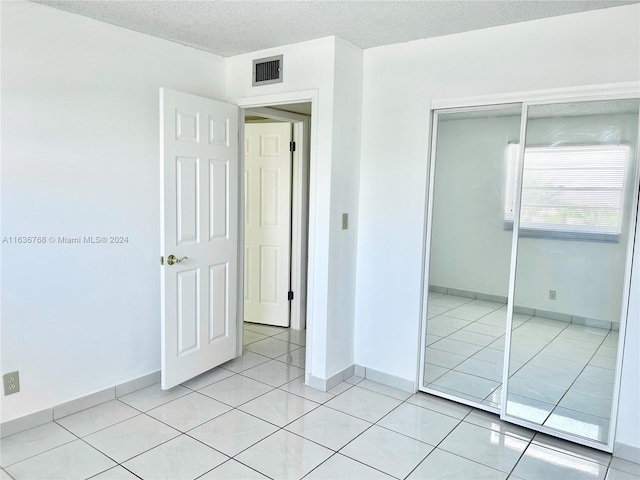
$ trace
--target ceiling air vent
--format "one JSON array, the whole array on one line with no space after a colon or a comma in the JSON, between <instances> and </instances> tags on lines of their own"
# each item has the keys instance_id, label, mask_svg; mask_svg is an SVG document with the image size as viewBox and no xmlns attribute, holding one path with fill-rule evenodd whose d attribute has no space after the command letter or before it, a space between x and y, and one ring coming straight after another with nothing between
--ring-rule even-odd
<instances>
[{"instance_id":1,"label":"ceiling air vent","mask_svg":"<svg viewBox=\"0 0 640 480\"><path fill-rule=\"evenodd\" d=\"M283 80L282 72L283 68L283 55L282 55L253 60L253 86L265 85L277 83L281 83Z\"/></svg>"}]
</instances>

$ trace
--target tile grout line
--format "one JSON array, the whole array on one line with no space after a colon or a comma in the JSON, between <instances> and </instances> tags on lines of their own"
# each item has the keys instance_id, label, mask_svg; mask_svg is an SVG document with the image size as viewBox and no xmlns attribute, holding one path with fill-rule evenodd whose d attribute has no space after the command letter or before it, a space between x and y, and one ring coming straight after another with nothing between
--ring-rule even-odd
<instances>
[{"instance_id":1,"label":"tile grout line","mask_svg":"<svg viewBox=\"0 0 640 480\"><path fill-rule=\"evenodd\" d=\"M509 379L510 378L527 365L529 365L532 360L538 356L542 354L542 355L547 356L551 358L557 358L550 355L545 355L540 353L545 349L565 331L572 323L568 323L565 327L561 329L559 333L552 338L547 344L532 357L519 369L512 375L509 375ZM542 427L553 413L553 412L558 406L562 398L563 398L572 386L569 386L559 400L555 404L550 412L546 416L543 422L539 423ZM585 370L584 369L588 365L588 361L582 369L581 372ZM579 375L579 373L574 380L571 385L576 381ZM538 400L543 403L547 403L551 405L550 403ZM527 398L530 398L526 395L521 395ZM535 318L535 314L534 316L530 318ZM536 400L536 399L531 398L532 400ZM541 318L546 318L544 317L538 317ZM557 360L562 360L561 358ZM592 355L591 359L594 356ZM562 322L565 323L567 322ZM539 367L542 368L544 367ZM545 382L540 382L543 383Z\"/></svg>"},{"instance_id":2,"label":"tile grout line","mask_svg":"<svg viewBox=\"0 0 640 480\"><path fill-rule=\"evenodd\" d=\"M408 478L431 454L440 446L449 435L461 425L464 420L473 410L469 411L463 418L457 419L458 423L439 441L437 445L435 445L433 449L409 472L405 478ZM450 418L455 418L454 416ZM440 412L435 412L438 413ZM447 452L450 453L452 452ZM466 459L469 460L471 459Z\"/></svg>"},{"instance_id":3,"label":"tile grout line","mask_svg":"<svg viewBox=\"0 0 640 480\"><path fill-rule=\"evenodd\" d=\"M415 466L407 476L409 476L433 451L437 449L444 440L459 426L464 422L474 426L495 432L496 431L495 430L479 425L472 424L469 422L465 422L465 419L472 413L478 409L471 407L471 411L461 418L452 417L443 413L413 404L408 402L406 398L404 401L390 397L400 401L401 403L395 407L382 417L371 425L366 429L355 437L339 450L335 453L340 453L346 446L350 444L367 431L371 429L374 425L391 432L401 435L405 437L429 446L434 448ZM415 438L401 432L390 429L379 424L380 420L381 421L405 403L420 408L424 408L427 410L458 420L458 422L443 439L434 446L431 444ZM457 456L500 472L505 473L490 466L480 463L476 461L456 454L445 449L446 452ZM365 420L342 411L334 409L335 410L361 420ZM517 438L512 435L506 434L508 433L496 432L501 435ZM526 450L533 437L528 440ZM358 461L346 455L344 455L356 461ZM376 468L366 464L364 464L372 468ZM357 387L357 384L353 385ZM378 391L373 393L379 393Z\"/></svg>"},{"instance_id":4,"label":"tile grout line","mask_svg":"<svg viewBox=\"0 0 640 480\"><path fill-rule=\"evenodd\" d=\"M447 313L454 309L459 307L454 307L441 314L437 315L432 318L436 318L442 316L448 318L455 318L459 320L467 321L470 323L464 326L445 336L440 338L443 339L447 338L451 335L465 328L481 319L486 317L500 310L503 307L501 306L482 316L473 321L469 321L465 319L459 319L456 317L447 317L446 313ZM452 371L463 363L472 358L480 352L486 349L490 349L489 345L493 343L504 336L504 334L495 339L493 342L484 346L479 350L470 356L469 356L462 361L457 364L453 367L449 368L448 371L439 376L428 384L430 385L443 376ZM454 353L452 352L448 352L444 350L440 350L432 345L438 342L437 341L431 344L424 348L431 347L437 350L449 353ZM457 341L470 344L476 346L481 346L460 340L450 339ZM498 388L503 383L501 382L494 390ZM466 305L470 302L468 302L461 305L460 306ZM428 324L427 326L427 336L428 334ZM432 320L428 318L427 325L429 320ZM521 325L520 325L515 328L519 328ZM504 348L503 350L503 357L504 355ZM483 399L486 400L488 396ZM479 378L485 378L483 377L478 377ZM463 391L459 393L464 393ZM427 387L427 385L424 386ZM444 294L447 295L449 294ZM494 350L496 349L491 349ZM471 375L473 374L468 374ZM482 402L477 402L480 403Z\"/></svg>"},{"instance_id":5,"label":"tile grout line","mask_svg":"<svg viewBox=\"0 0 640 480\"><path fill-rule=\"evenodd\" d=\"M535 439L535 433L528 441L526 446L522 451L517 460L509 472L507 478L511 476L525 455L529 448L532 444L533 440L534 437Z\"/></svg>"},{"instance_id":6,"label":"tile grout line","mask_svg":"<svg viewBox=\"0 0 640 480\"><path fill-rule=\"evenodd\" d=\"M199 476L194 479L195 480L201 479L203 476L208 474L228 463L234 461L238 463L267 478L272 479L272 477L269 477L261 472L247 465L246 465L232 457L229 457L228 459L215 467Z\"/></svg>"},{"instance_id":7,"label":"tile grout line","mask_svg":"<svg viewBox=\"0 0 640 480\"><path fill-rule=\"evenodd\" d=\"M560 403L569 392L575 383L589 365L589 363L597 353L599 349L603 344L605 340L606 336L602 340L596 350L591 356L580 372L575 378L571 384L566 390L559 400L556 403L556 404L545 420L542 425L548 420L558 407L565 408L569 410L576 411L583 414L589 414L586 412L580 412L576 410L566 407L560 407ZM605 419L610 422L610 417ZM600 418L604 418L596 415L592 415ZM599 368L598 366L594 368Z\"/></svg>"},{"instance_id":8,"label":"tile grout line","mask_svg":"<svg viewBox=\"0 0 640 480\"><path fill-rule=\"evenodd\" d=\"M69 432L77 438L67 441L60 444L42 451L36 454L28 456L23 459L17 461L10 464L4 465L0 467L6 471L6 469L17 464L33 458L39 455L46 453L55 449L69 444L79 439L74 433ZM52 420L52 423L55 423L62 428L63 427ZM47 426L48 424L42 424ZM37 426L32 428L38 428ZM18 432L21 433L23 432ZM9 437L4 437L7 438Z\"/></svg>"},{"instance_id":9,"label":"tile grout line","mask_svg":"<svg viewBox=\"0 0 640 480\"><path fill-rule=\"evenodd\" d=\"M611 453L595 449L584 445L578 444L540 432L536 432L531 442L532 445L563 454L591 463L603 466L605 466L593 458L584 458L585 456L579 453L568 450L567 449L561 450L561 447L556 447L552 445L541 443L543 440L536 440L536 437L541 434L551 437L553 439L561 441L577 447L595 451L608 456L607 465L610 464L613 458L613 454Z\"/></svg>"},{"instance_id":10,"label":"tile grout line","mask_svg":"<svg viewBox=\"0 0 640 480\"><path fill-rule=\"evenodd\" d=\"M568 323L550 340L532 357L514 372L514 375L518 371L523 368L528 364L541 353L544 349L564 332L572 323ZM432 384L440 378L448 373L452 371L459 371L454 369L458 367L463 363L472 358L480 352L490 347L487 345L472 355L467 357L466 359L459 363L455 366L448 369L448 371L440 375L432 380L429 384L425 385L427 387ZM444 337L440 338L447 338L457 332L460 331L477 322L483 318L494 313L504 307L500 307L484 315L473 321L472 321L467 325L458 329ZM499 385L494 388L491 393L490 393L482 400L476 403L482 403L488 399L492 395L494 391L502 385L502 382L500 382ZM535 314L528 319L522 323L522 324L512 330L516 330L536 317ZM440 316L445 316L446 318L446 313L459 307L454 307L432 318L436 318ZM608 335L605 335L600 343L600 348L603 344ZM487 378L483 377L469 373L466 374L470 375L475 376L479 378L485 379ZM460 306L468 305L471 302L468 302L461 305ZM597 351L592 355L592 359L596 355ZM465 392L458 392L461 394L465 394ZM572 339L576 341L581 341L576 339ZM436 390L439 388L432 387ZM462 339L458 341L464 342ZM548 416L554 411L552 410ZM450 391L455 392L455 389ZM568 391L568 389L565 393L565 396ZM587 363L583 369L586 368ZM441 296L447 295L446 293ZM500 338L505 337L502 335ZM434 349L438 350L435 346ZM455 316L450 318L456 318ZM543 316L538 318L544 318ZM439 351L447 352L443 350ZM451 351L446 353L452 353ZM486 380L494 381L490 379ZM557 408L557 402L555 406ZM459 319L462 320L467 320L465 319ZM426 346L430 347L431 345ZM503 354L504 356L504 349ZM567 322L562 322L565 323Z\"/></svg>"},{"instance_id":11,"label":"tile grout line","mask_svg":"<svg viewBox=\"0 0 640 480\"><path fill-rule=\"evenodd\" d=\"M153 450L174 440L185 434L183 432L149 415L145 412L141 412L141 414L146 416L151 419L163 424L165 426L170 428L179 434L167 440L161 442L156 445L120 462L113 459L117 464L129 471L131 471L123 464L130 461ZM92 447L95 448L106 456L109 456L107 455L96 447ZM140 478L141 478L133 472L132 473Z\"/></svg>"},{"instance_id":12,"label":"tile grout line","mask_svg":"<svg viewBox=\"0 0 640 480\"><path fill-rule=\"evenodd\" d=\"M58 425L67 431L71 434L75 436L79 440L88 446L102 455L117 464L108 468L93 475L94 476L98 475L111 469L117 466L122 465L118 461L106 454L106 453L87 442L84 438L77 435L73 432L69 430L63 425ZM135 415L133 418L139 415Z\"/></svg>"},{"instance_id":13,"label":"tile grout line","mask_svg":"<svg viewBox=\"0 0 640 480\"><path fill-rule=\"evenodd\" d=\"M0 467L2 471L3 472L8 476L10 480L15 480L15 479L12 475L7 472L7 470L2 467Z\"/></svg>"},{"instance_id":14,"label":"tile grout line","mask_svg":"<svg viewBox=\"0 0 640 480\"><path fill-rule=\"evenodd\" d=\"M376 423L372 423L360 418L342 411L328 407L326 407L352 417L366 422L370 424L364 431L359 434L346 444L339 449L341 450L334 450L313 440L286 429L286 427L290 425L296 421L316 410L321 406L327 406L323 404L319 404L315 408L288 423L282 427L271 423L266 420L251 414L240 409L240 411L249 415L253 416L258 419L266 422L271 424L279 429L274 432L259 440L253 444L239 452L233 457L237 462L243 463L236 458L240 454L259 443L274 435L280 431L283 430L288 433L295 435L305 440L320 446L329 450L333 452L325 461L321 462L321 464L325 462L330 458L337 454L346 446L372 427ZM352 385L352 386L339 394L334 396L334 398L338 397L340 394L344 393L352 388L358 385ZM309 472L305 475L307 475L312 471L316 469L314 468ZM369 465L366 465L371 468L376 468ZM347 382L341 382L344 383L349 383ZM373 393L378 393L377 391ZM363 462L358 462L365 464ZM356 461L358 460L352 459ZM375 469L379 471L381 470ZM319 464L316 468L320 465ZM346 457L351 458L352 457Z\"/></svg>"},{"instance_id":15,"label":"tile grout line","mask_svg":"<svg viewBox=\"0 0 640 480\"><path fill-rule=\"evenodd\" d=\"M306 412L302 415L291 421L287 423L282 427L267 420L251 413L240 409L238 406L237 409L241 412L256 418L262 421L274 426L279 429L284 429L292 423L310 413L315 410L322 405L312 401L308 400L309 401L317 404L312 409Z\"/></svg>"},{"instance_id":16,"label":"tile grout line","mask_svg":"<svg viewBox=\"0 0 640 480\"><path fill-rule=\"evenodd\" d=\"M334 451L332 455L308 472L303 478L303 479L319 468L333 458L337 456L341 456L355 462L377 471L392 478L397 478L377 468L371 466L361 461L354 459L343 454L338 451Z\"/></svg>"}]
</instances>

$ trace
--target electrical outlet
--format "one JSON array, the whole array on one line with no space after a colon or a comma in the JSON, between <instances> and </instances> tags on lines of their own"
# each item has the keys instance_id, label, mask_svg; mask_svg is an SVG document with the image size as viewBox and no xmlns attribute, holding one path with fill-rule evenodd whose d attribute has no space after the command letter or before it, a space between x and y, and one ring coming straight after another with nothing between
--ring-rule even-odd
<instances>
[{"instance_id":1,"label":"electrical outlet","mask_svg":"<svg viewBox=\"0 0 640 480\"><path fill-rule=\"evenodd\" d=\"M556 291L554 290L550 290L549 293L549 299L552 300L556 300Z\"/></svg>"},{"instance_id":2,"label":"electrical outlet","mask_svg":"<svg viewBox=\"0 0 640 480\"><path fill-rule=\"evenodd\" d=\"M343 213L342 216L342 229L348 229L348 215L347 213Z\"/></svg>"},{"instance_id":3,"label":"electrical outlet","mask_svg":"<svg viewBox=\"0 0 640 480\"><path fill-rule=\"evenodd\" d=\"M5 396L20 392L19 377L19 371L14 371L16 372L11 372L3 375L4 394Z\"/></svg>"}]
</instances>

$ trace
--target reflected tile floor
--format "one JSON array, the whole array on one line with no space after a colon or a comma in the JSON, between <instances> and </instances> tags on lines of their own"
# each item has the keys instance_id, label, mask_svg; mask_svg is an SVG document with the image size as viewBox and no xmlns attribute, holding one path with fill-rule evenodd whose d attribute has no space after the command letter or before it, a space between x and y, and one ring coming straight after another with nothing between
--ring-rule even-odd
<instances>
[{"instance_id":1,"label":"reflected tile floor","mask_svg":"<svg viewBox=\"0 0 640 480\"><path fill-rule=\"evenodd\" d=\"M234 360L164 393L158 384L47 424L2 439L0 447L0 480L77 478L82 479L271 479L466 479L640 479L640 465L500 421L496 416L424 393L412 394L354 376L326 393L305 387L300 369L304 367L304 335L270 327L245 325L247 346L272 339L289 343L286 350L297 355L278 355L281 346L271 341L255 348L245 361ZM596 371L585 382L598 379ZM470 308L460 315L473 316ZM288 370L286 364L297 363ZM257 350L274 356L260 355Z\"/></svg>"},{"instance_id":2,"label":"reflected tile floor","mask_svg":"<svg viewBox=\"0 0 640 480\"><path fill-rule=\"evenodd\" d=\"M608 433L613 387L618 331L580 325L542 317L514 313L510 370L510 389L506 411L511 415L561 430L570 430L581 436L606 443ZM429 388L493 407L499 407L502 379L506 319L507 315L506 304L440 293L430 292L424 386Z\"/></svg>"}]
</instances>

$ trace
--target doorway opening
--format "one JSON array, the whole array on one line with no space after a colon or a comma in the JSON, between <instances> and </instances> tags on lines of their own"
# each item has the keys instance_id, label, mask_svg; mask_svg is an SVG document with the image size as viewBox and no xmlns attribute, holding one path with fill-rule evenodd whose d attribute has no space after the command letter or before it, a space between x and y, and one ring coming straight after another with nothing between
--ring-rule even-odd
<instances>
[{"instance_id":1,"label":"doorway opening","mask_svg":"<svg viewBox=\"0 0 640 480\"><path fill-rule=\"evenodd\" d=\"M240 185L243 190L240 196L242 204L240 210L243 214L241 254L243 258L242 278L243 296L243 350L271 357L282 350L282 355L275 358L300 368L305 369L307 275L309 208L309 185L311 102L297 103L244 108L244 154Z\"/></svg>"},{"instance_id":2,"label":"doorway opening","mask_svg":"<svg viewBox=\"0 0 640 480\"><path fill-rule=\"evenodd\" d=\"M162 88L160 93L160 113L161 285L162 325L161 333L162 389L168 389L224 364L226 369L237 373L265 363L264 369L252 372L260 376L265 369L279 377L274 382L297 380L296 388L303 386L305 370L311 371L313 323L313 311L314 287L314 255L307 255L315 249L315 191L309 190L309 183L314 184L317 165L315 124L311 122L317 108L317 91L306 91L241 99L232 104ZM289 318L285 328L256 324L244 339L244 290L245 208L252 208L245 200L244 161L243 147L245 113L288 124L291 137L299 146L293 151L286 218L285 243L289 265L279 285L262 282L268 288L263 293L264 299L275 298L277 289L284 287ZM274 194L256 208L264 224L274 223L273 212L278 211L278 196ZM287 146L286 142L279 145L265 134L265 152L269 153ZM295 110L288 104L298 104L310 101L311 116ZM256 183L276 183L272 167ZM256 327L276 329L269 332L255 332ZM271 250L265 261L277 258ZM249 346L243 356L244 342Z\"/></svg>"}]
</instances>

